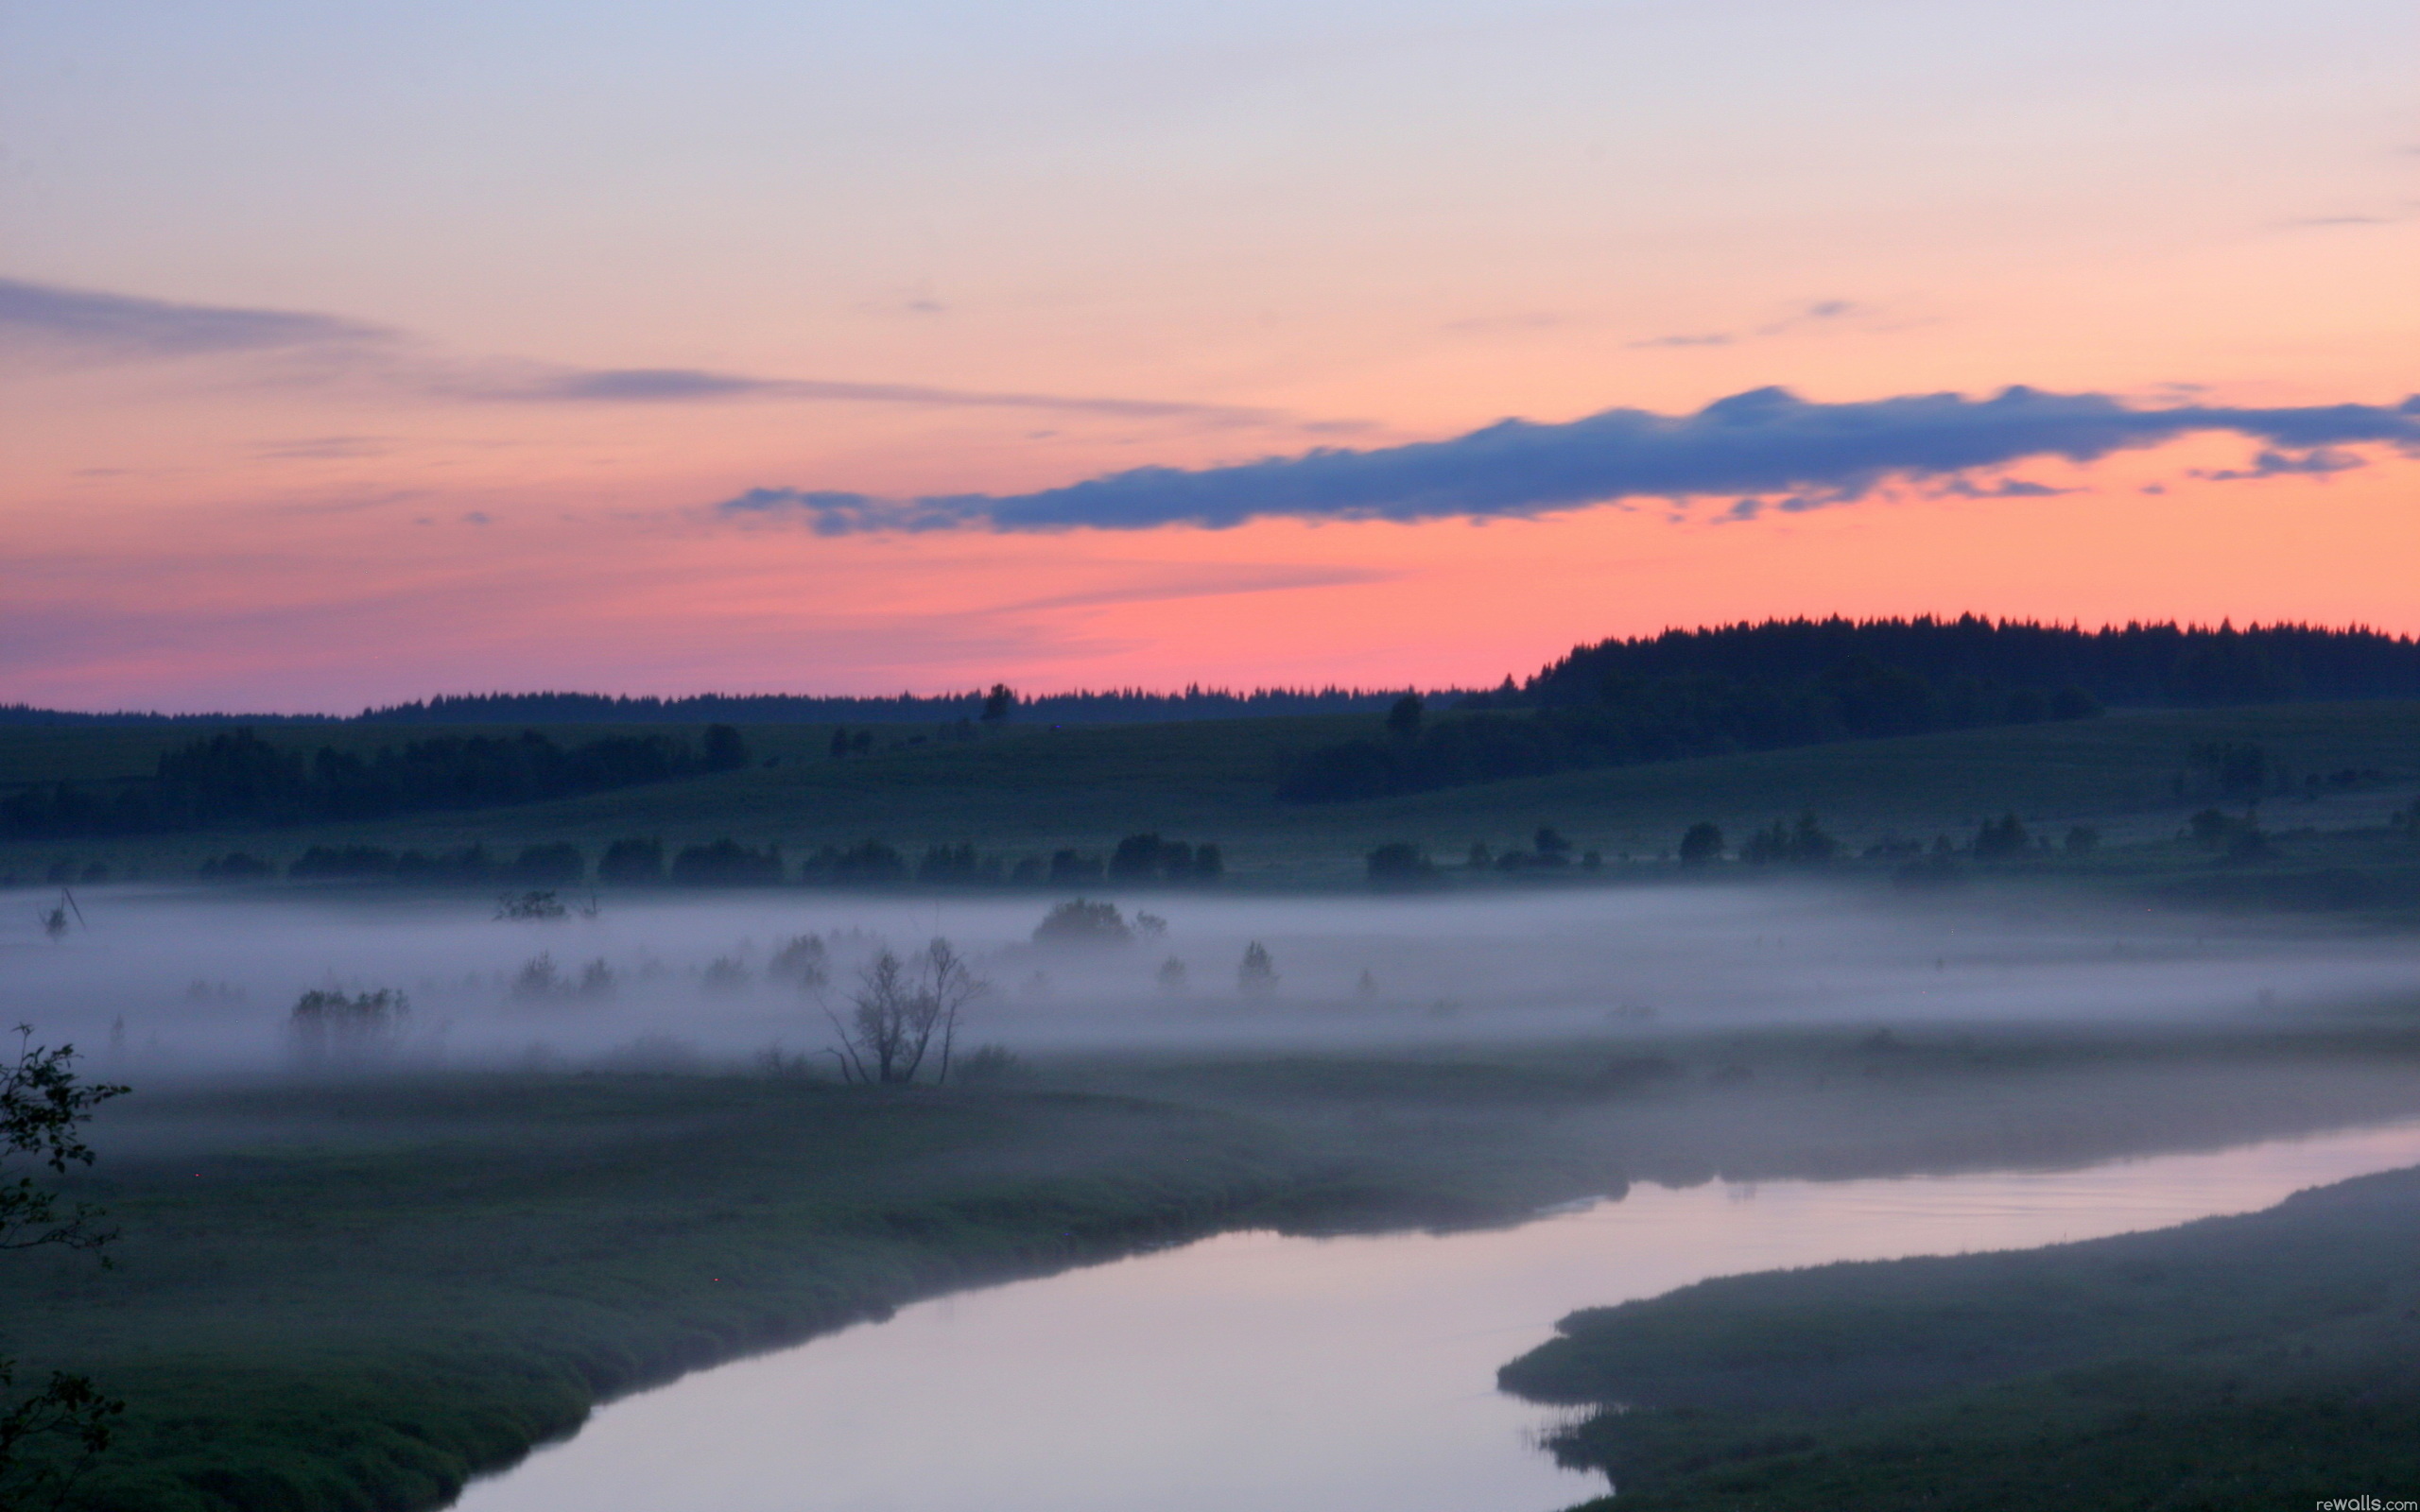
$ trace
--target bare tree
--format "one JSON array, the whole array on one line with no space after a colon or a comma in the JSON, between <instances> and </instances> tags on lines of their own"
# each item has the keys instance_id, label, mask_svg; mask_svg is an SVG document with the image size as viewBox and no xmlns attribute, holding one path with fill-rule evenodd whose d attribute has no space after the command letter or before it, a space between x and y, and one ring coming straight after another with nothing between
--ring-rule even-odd
<instances>
[{"instance_id":1,"label":"bare tree","mask_svg":"<svg viewBox=\"0 0 2420 1512\"><path fill-rule=\"evenodd\" d=\"M827 1005L824 1010L841 1042L833 1054L846 1081L881 1084L913 1083L929 1057L936 1057L935 1082L946 1082L961 1009L988 987L946 939L938 937L905 960L886 947L858 971L858 987L849 994L850 1014L846 1022Z\"/></svg>"}]
</instances>

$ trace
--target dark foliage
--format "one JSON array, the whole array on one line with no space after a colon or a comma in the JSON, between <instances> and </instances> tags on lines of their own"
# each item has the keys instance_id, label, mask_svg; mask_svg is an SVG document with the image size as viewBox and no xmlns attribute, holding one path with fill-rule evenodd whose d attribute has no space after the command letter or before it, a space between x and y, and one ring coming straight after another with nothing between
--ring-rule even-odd
<instances>
[{"instance_id":1,"label":"dark foliage","mask_svg":"<svg viewBox=\"0 0 2420 1512\"><path fill-rule=\"evenodd\" d=\"M610 844L596 866L598 881L624 883L642 883L662 881L665 869L665 851L663 843L658 838L624 837Z\"/></svg>"},{"instance_id":2,"label":"dark foliage","mask_svg":"<svg viewBox=\"0 0 2420 1512\"><path fill-rule=\"evenodd\" d=\"M1371 883L1382 885L1400 885L1418 881L1435 874L1435 866L1419 847L1409 842L1389 842L1372 850L1366 858L1367 873Z\"/></svg>"},{"instance_id":3,"label":"dark foliage","mask_svg":"<svg viewBox=\"0 0 2420 1512\"><path fill-rule=\"evenodd\" d=\"M1213 880L1222 874L1223 865L1218 846L1165 840L1154 832L1126 835L1117 845L1106 867L1106 875L1116 880L1188 882Z\"/></svg>"},{"instance_id":4,"label":"dark foliage","mask_svg":"<svg viewBox=\"0 0 2420 1512\"><path fill-rule=\"evenodd\" d=\"M269 862L249 852L235 851L222 856L204 860L197 873L205 880L239 881L273 877L276 869Z\"/></svg>"},{"instance_id":5,"label":"dark foliage","mask_svg":"<svg viewBox=\"0 0 2420 1512\"><path fill-rule=\"evenodd\" d=\"M1789 685L1824 678L1841 664L1858 660L1902 671L1944 690L1964 679L2007 690L2048 690L2051 716L2076 717L2092 711L2083 700L2122 706L2210 705L2308 699L2420 697L2420 641L2359 628L2336 629L2302 625L2188 627L2141 623L2099 630L1967 616L1955 619L1777 621L1689 630L1581 647L1530 680L1519 696L1545 705L1591 703L1608 679L1722 678L1744 683Z\"/></svg>"},{"instance_id":6,"label":"dark foliage","mask_svg":"<svg viewBox=\"0 0 2420 1512\"><path fill-rule=\"evenodd\" d=\"M562 843L526 847L514 862L501 872L505 880L541 887L573 885L580 882L586 874L585 857L575 844Z\"/></svg>"},{"instance_id":7,"label":"dark foliage","mask_svg":"<svg viewBox=\"0 0 2420 1512\"><path fill-rule=\"evenodd\" d=\"M912 870L905 856L889 845L871 838L846 848L825 847L808 859L803 870L806 880L856 885L898 884L909 880Z\"/></svg>"},{"instance_id":8,"label":"dark foliage","mask_svg":"<svg viewBox=\"0 0 2420 1512\"><path fill-rule=\"evenodd\" d=\"M1114 904L1077 898L1055 905L1036 927L1032 937L1037 944L1080 945L1090 946L1125 944L1133 938L1133 930Z\"/></svg>"},{"instance_id":9,"label":"dark foliage","mask_svg":"<svg viewBox=\"0 0 2420 1512\"><path fill-rule=\"evenodd\" d=\"M1968 678L1940 684L1918 674L1855 656L1810 677L1789 680L1748 679L1712 671L1641 678L1609 670L1586 702L1536 699L1526 711L1462 714L1426 722L1415 735L1396 731L1315 749L1298 761L1280 785L1279 797L1300 802L1351 799L1582 768L1804 745L1841 739L1888 736L2048 717L2051 700L2030 690L2009 690ZM1559 693L1572 684L1563 677L1549 686Z\"/></svg>"},{"instance_id":10,"label":"dark foliage","mask_svg":"<svg viewBox=\"0 0 2420 1512\"><path fill-rule=\"evenodd\" d=\"M1046 879L1054 885L1101 880L1105 873L1103 863L1098 856L1087 855L1071 849L1063 849L1052 853Z\"/></svg>"},{"instance_id":11,"label":"dark foliage","mask_svg":"<svg viewBox=\"0 0 2420 1512\"><path fill-rule=\"evenodd\" d=\"M1841 849L1837 839L1823 830L1814 813L1803 814L1794 827L1778 820L1752 835L1740 852L1743 860L1756 864L1788 863L1810 865L1831 861Z\"/></svg>"},{"instance_id":12,"label":"dark foliage","mask_svg":"<svg viewBox=\"0 0 2420 1512\"><path fill-rule=\"evenodd\" d=\"M930 846L916 869L916 881L925 884L955 884L961 885L997 883L1003 880L1005 868L1001 858L981 856L971 843Z\"/></svg>"},{"instance_id":13,"label":"dark foliage","mask_svg":"<svg viewBox=\"0 0 2420 1512\"><path fill-rule=\"evenodd\" d=\"M1689 827L1683 836L1678 849L1679 859L1685 865L1702 865L1720 859L1725 849L1724 837L1720 829L1710 821L1699 821Z\"/></svg>"},{"instance_id":14,"label":"dark foliage","mask_svg":"<svg viewBox=\"0 0 2420 1512\"><path fill-rule=\"evenodd\" d=\"M2204 628L2145 624L2098 631L1966 616L1959 619L1778 621L1683 631L1580 647L1521 685L1461 698L1452 718L1388 722L1380 733L1315 749L1300 758L1280 782L1279 796L1294 801L1340 801L1587 767L2093 715L2104 705L2216 705L2301 698L2420 697L2420 642L2371 632L2290 626ZM2221 783L2266 781L2266 770L2247 775L2238 766L2219 770Z\"/></svg>"},{"instance_id":15,"label":"dark foliage","mask_svg":"<svg viewBox=\"0 0 2420 1512\"><path fill-rule=\"evenodd\" d=\"M736 885L777 884L784 879L784 867L777 845L759 851L742 846L727 836L708 844L685 847L673 858L669 876L674 883L696 885Z\"/></svg>"},{"instance_id":16,"label":"dark foliage","mask_svg":"<svg viewBox=\"0 0 2420 1512\"><path fill-rule=\"evenodd\" d=\"M1972 853L1978 861L2000 860L2024 854L2031 845L2031 837L2016 815L2011 812L1999 819L1983 821L1972 844Z\"/></svg>"},{"instance_id":17,"label":"dark foliage","mask_svg":"<svg viewBox=\"0 0 2420 1512\"><path fill-rule=\"evenodd\" d=\"M266 742L249 730L223 731L161 754L150 782L117 784L106 794L68 783L25 788L0 800L0 837L39 838L153 833L190 829L373 819L426 810L466 809L542 800L733 768L748 760L744 743L728 725L710 728L702 759L683 741L661 735L602 737L565 747L534 730L513 736L436 737L362 754L323 746L313 751Z\"/></svg>"}]
</instances>

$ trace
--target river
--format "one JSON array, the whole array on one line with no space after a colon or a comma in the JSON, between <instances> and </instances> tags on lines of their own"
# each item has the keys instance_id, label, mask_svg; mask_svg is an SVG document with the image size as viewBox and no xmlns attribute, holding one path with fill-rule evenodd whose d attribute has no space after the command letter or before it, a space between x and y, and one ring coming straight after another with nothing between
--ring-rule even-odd
<instances>
[{"instance_id":1,"label":"river","mask_svg":"<svg viewBox=\"0 0 2420 1512\"><path fill-rule=\"evenodd\" d=\"M1654 1187L1483 1232L1307 1238L1248 1230L1045 1278L954 1295L794 1348L726 1365L602 1407L579 1435L465 1490L459 1512L1549 1512L1604 1491L1602 1479L1563 1471L1532 1445L1548 1415L1493 1389L1495 1367L1549 1336L1554 1320L1576 1308L1651 1296L1711 1276L1839 1261L2030 1246L2265 1208L2295 1190L2420 1161L2420 1124L2408 1124L2063 1171Z\"/></svg>"}]
</instances>

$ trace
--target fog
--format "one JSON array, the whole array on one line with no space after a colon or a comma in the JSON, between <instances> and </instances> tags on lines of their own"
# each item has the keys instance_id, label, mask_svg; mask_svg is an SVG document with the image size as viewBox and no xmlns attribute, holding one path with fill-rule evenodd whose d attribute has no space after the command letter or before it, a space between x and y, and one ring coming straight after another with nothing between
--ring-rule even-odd
<instances>
[{"instance_id":1,"label":"fog","mask_svg":"<svg viewBox=\"0 0 2420 1512\"><path fill-rule=\"evenodd\" d=\"M1100 891L1137 937L1108 944L1035 944L1051 896L856 895L804 891L565 895L561 918L507 919L493 898L351 892L79 888L62 932L44 923L58 890L0 893L0 956L10 1018L90 1053L96 1070L159 1078L295 1070L344 1073L423 1066L701 1067L822 1056L865 962L886 945L904 954L941 935L966 953L986 987L967 1010L958 1050L994 1043L1014 1051L1418 1045L1783 1025L2238 1023L2291 1019L2410 998L2420 984L2420 943L2033 896L1917 900L1847 887L1764 884L1605 886L1398 897L1277 897ZM307 991L402 993L409 1009L354 1044L308 1044L293 1023L297 1000ZM1263 994L1242 989L1237 968L1251 942L1264 945L1277 979ZM783 947L809 936L820 945L821 986L798 970L816 947L776 963Z\"/></svg>"}]
</instances>

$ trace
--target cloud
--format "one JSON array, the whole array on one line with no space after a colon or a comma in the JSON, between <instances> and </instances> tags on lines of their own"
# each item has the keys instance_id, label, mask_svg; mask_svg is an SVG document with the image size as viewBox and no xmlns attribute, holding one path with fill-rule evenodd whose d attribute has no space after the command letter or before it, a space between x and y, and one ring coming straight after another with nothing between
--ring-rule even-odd
<instances>
[{"instance_id":1,"label":"cloud","mask_svg":"<svg viewBox=\"0 0 2420 1512\"><path fill-rule=\"evenodd\" d=\"M1247 407L1151 400L962 389L929 386L768 378L693 369L555 369L518 379L473 381L453 390L464 397L489 401L651 404L745 399L870 403L939 407L994 407L1101 414L1132 419L1201 419L1232 423L1273 423L1282 419L1273 411Z\"/></svg>"},{"instance_id":2,"label":"cloud","mask_svg":"<svg viewBox=\"0 0 2420 1512\"><path fill-rule=\"evenodd\" d=\"M1843 299L1828 299L1808 303L1782 318L1755 328L1750 336L1768 337L1781 335L1805 324L1820 324L1868 312L1866 307ZM1745 338L1727 331L1670 335L1628 342L1628 350L1663 350L1731 346Z\"/></svg>"},{"instance_id":3,"label":"cloud","mask_svg":"<svg viewBox=\"0 0 2420 1512\"><path fill-rule=\"evenodd\" d=\"M2369 464L2359 455L2332 447L2320 447L2298 455L2267 448L2256 454L2252 468L2238 470L2194 470L2191 475L2209 481L2250 480L2290 475L2325 475L2360 469Z\"/></svg>"},{"instance_id":4,"label":"cloud","mask_svg":"<svg viewBox=\"0 0 2420 1512\"><path fill-rule=\"evenodd\" d=\"M2139 409L2105 393L2057 394L2017 386L1985 400L1944 392L1838 404L1809 402L1776 387L1737 394L1682 417L1617 408L1560 424L1508 420L1456 438L1364 451L1333 448L1197 470L1148 466L1034 492L888 499L856 493L759 487L712 507L723 518L795 517L823 534L972 528L1009 532L1080 528L1230 527L1256 518L1413 522L1443 518L1522 518L1632 499L1737 495L1736 518L1754 518L1770 493L1789 496L1769 507L1792 513L1855 502L1889 478L1948 479L2040 456L2082 462L2197 433L2228 432L2312 456L2350 444L2388 444L2420 455L2420 395L2394 407L2358 404L2257 408L2190 404ZM2014 480L1970 486L1985 495L2028 496L2044 486Z\"/></svg>"},{"instance_id":5,"label":"cloud","mask_svg":"<svg viewBox=\"0 0 2420 1512\"><path fill-rule=\"evenodd\" d=\"M144 298L66 288L0 278L0 332L16 341L97 357L149 358L271 351L318 346L378 344L393 340L394 333L376 326L312 313L179 303Z\"/></svg>"},{"instance_id":6,"label":"cloud","mask_svg":"<svg viewBox=\"0 0 2420 1512\"><path fill-rule=\"evenodd\" d=\"M0 279L0 351L20 361L63 363L307 354L313 361L285 372L288 381L322 386L337 373L428 398L475 404L663 404L750 401L873 404L929 407L1021 409L1138 420L1184 420L1232 425L1282 424L1287 417L1270 409L1161 400L971 389L922 385L793 379L681 368L589 369L498 360L458 360L439 356L398 330L320 314L183 303Z\"/></svg>"}]
</instances>

